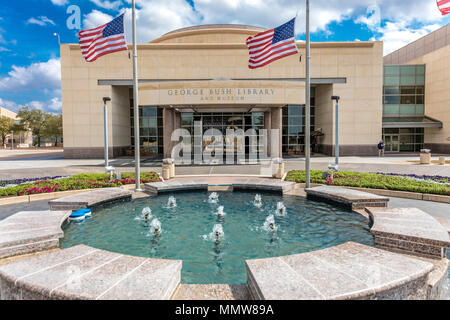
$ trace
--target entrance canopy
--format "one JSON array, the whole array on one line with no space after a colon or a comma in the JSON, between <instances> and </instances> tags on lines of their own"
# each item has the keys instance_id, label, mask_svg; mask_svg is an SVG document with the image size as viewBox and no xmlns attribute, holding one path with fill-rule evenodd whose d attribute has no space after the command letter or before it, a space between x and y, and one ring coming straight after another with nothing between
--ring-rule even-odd
<instances>
[{"instance_id":1,"label":"entrance canopy","mask_svg":"<svg viewBox=\"0 0 450 320\"><path fill-rule=\"evenodd\" d=\"M443 125L441 121L435 119L425 115L421 116L417 116L399 117L383 117L382 128L442 128Z\"/></svg>"}]
</instances>

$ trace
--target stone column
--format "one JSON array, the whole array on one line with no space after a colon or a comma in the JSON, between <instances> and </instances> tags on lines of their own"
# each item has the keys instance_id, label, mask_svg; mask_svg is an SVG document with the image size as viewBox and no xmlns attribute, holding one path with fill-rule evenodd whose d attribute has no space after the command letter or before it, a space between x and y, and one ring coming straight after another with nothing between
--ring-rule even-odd
<instances>
[{"instance_id":1,"label":"stone column","mask_svg":"<svg viewBox=\"0 0 450 320\"><path fill-rule=\"evenodd\" d=\"M266 152L265 156L269 157L271 153L270 149L271 147L270 139L271 123L271 111L267 111L269 112L264 112L264 129L268 130L267 131L267 141Z\"/></svg>"},{"instance_id":2,"label":"stone column","mask_svg":"<svg viewBox=\"0 0 450 320\"><path fill-rule=\"evenodd\" d=\"M172 147L171 136L174 129L175 115L175 113L173 109L165 107L163 110L163 130L164 158L170 158L171 156Z\"/></svg>"},{"instance_id":3,"label":"stone column","mask_svg":"<svg viewBox=\"0 0 450 320\"><path fill-rule=\"evenodd\" d=\"M271 140L270 155L272 158L275 157L282 157L282 107L271 108L271 129L278 129L279 131L279 136L276 144L272 139L272 130L270 134ZM278 153L277 155L277 151L278 149Z\"/></svg>"}]
</instances>

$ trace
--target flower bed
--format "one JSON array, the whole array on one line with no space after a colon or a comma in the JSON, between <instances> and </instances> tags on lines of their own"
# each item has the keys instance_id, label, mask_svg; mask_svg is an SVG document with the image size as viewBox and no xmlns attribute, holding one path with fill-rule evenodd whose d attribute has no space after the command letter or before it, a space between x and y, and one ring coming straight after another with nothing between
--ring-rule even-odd
<instances>
[{"instance_id":1,"label":"flower bed","mask_svg":"<svg viewBox=\"0 0 450 320\"><path fill-rule=\"evenodd\" d=\"M450 177L437 175L424 175L408 174L388 173L377 172L376 174L403 177L414 180L418 181L422 181L430 183L434 183L446 185L450 185Z\"/></svg>"},{"instance_id":2,"label":"flower bed","mask_svg":"<svg viewBox=\"0 0 450 320\"><path fill-rule=\"evenodd\" d=\"M73 190L92 189L96 188L117 187L129 184L135 184L135 173L122 173L121 180L109 181L109 174L80 174L65 178L52 179L46 178L40 178L40 180L35 182L18 185L17 186L0 189L0 197L28 195ZM154 172L142 172L140 182L144 183L160 181L158 174Z\"/></svg>"},{"instance_id":3,"label":"flower bed","mask_svg":"<svg viewBox=\"0 0 450 320\"><path fill-rule=\"evenodd\" d=\"M326 184L338 186L344 186L366 188L413 192L431 194L445 195L450 196L450 186L446 184L432 183L427 182L394 175L350 172L346 171L334 172L334 179L326 178L322 178L322 171L312 169L310 181L313 183ZM305 183L305 171L290 171L286 177L286 181L292 181L300 183Z\"/></svg>"},{"instance_id":4,"label":"flower bed","mask_svg":"<svg viewBox=\"0 0 450 320\"><path fill-rule=\"evenodd\" d=\"M34 182L42 180L51 180L63 178L63 176L51 176L53 177L49 177L29 178L14 179L6 180L0 180L0 188L8 187L13 186Z\"/></svg>"}]
</instances>

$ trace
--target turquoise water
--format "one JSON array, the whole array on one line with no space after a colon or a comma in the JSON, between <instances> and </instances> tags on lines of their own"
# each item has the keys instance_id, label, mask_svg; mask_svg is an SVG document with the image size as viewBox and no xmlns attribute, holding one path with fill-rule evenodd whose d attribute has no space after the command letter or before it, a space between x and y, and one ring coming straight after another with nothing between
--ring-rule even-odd
<instances>
[{"instance_id":1,"label":"turquoise water","mask_svg":"<svg viewBox=\"0 0 450 320\"><path fill-rule=\"evenodd\" d=\"M311 251L353 241L373 246L373 239L369 232L368 222L362 216L328 204L310 201L299 197L267 193L261 193L262 205L259 209L253 202L257 192L219 192L218 203L209 203L207 192L190 192L163 195L107 205L93 209L93 216L82 223L71 223L64 226L65 237L61 242L61 247L65 248L80 244L84 244L97 248L130 255L183 260L182 283L246 283L245 260L286 255ZM152 233L151 222L155 217L160 221L161 231L159 235ZM212 230L216 224L221 224L224 234L217 242ZM277 202L282 201L287 210L285 216L276 215ZM275 231L264 225L267 217L274 214ZM141 212L145 207L150 207L152 218L146 222ZM171 209L167 206L169 196L175 196L177 206ZM224 216L216 215L219 206L223 206Z\"/></svg>"}]
</instances>

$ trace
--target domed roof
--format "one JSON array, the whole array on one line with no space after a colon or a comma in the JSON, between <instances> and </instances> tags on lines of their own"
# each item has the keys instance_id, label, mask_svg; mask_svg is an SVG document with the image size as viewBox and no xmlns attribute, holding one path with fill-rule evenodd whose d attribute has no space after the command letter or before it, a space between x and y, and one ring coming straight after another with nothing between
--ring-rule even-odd
<instances>
[{"instance_id":1,"label":"domed roof","mask_svg":"<svg viewBox=\"0 0 450 320\"><path fill-rule=\"evenodd\" d=\"M200 30L223 29L229 29L250 30L256 30L259 32L266 30L266 29L259 27L249 25L237 24L207 24L203 25L200 25L182 28L174 30L163 35L163 37L167 35L183 32L189 31Z\"/></svg>"},{"instance_id":2,"label":"domed roof","mask_svg":"<svg viewBox=\"0 0 450 320\"><path fill-rule=\"evenodd\" d=\"M208 43L220 41L229 42L239 42L247 37L266 30L266 29L254 26L239 24L207 24L205 25L201 25L182 28L171 31L152 41L150 43L174 42L181 43Z\"/></svg>"}]
</instances>

